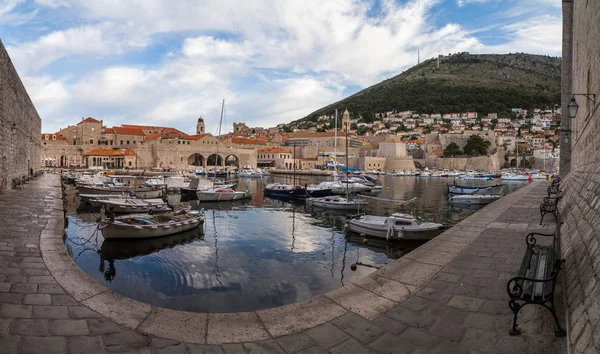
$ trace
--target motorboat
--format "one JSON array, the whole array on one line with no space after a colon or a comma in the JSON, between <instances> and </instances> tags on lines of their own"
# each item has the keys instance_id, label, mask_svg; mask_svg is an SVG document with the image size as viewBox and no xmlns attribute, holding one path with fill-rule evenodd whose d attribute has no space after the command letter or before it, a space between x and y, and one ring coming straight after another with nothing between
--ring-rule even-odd
<instances>
[{"instance_id":1,"label":"motorboat","mask_svg":"<svg viewBox=\"0 0 600 354\"><path fill-rule=\"evenodd\" d=\"M250 168L244 168L239 174L240 177L251 178L261 178L264 176L263 175L262 171L256 169Z\"/></svg>"},{"instance_id":2,"label":"motorboat","mask_svg":"<svg viewBox=\"0 0 600 354\"><path fill-rule=\"evenodd\" d=\"M316 186L308 187L306 188L301 186L295 185L284 184L276 183L265 186L264 191L265 194L272 197L278 197L289 198L302 199L312 197L322 197L331 195L332 191L331 188L328 188Z\"/></svg>"},{"instance_id":3,"label":"motorboat","mask_svg":"<svg viewBox=\"0 0 600 354\"><path fill-rule=\"evenodd\" d=\"M363 184L356 182L351 182L344 180L345 181L340 180L336 180L332 181L324 181L318 185L326 189L331 189L333 194L361 193L366 192L371 192L372 188Z\"/></svg>"},{"instance_id":4,"label":"motorboat","mask_svg":"<svg viewBox=\"0 0 600 354\"><path fill-rule=\"evenodd\" d=\"M168 204L168 203L161 199L144 199L127 197L125 198L110 198L94 199L90 200L90 204L95 207L102 207L109 211L117 213L146 213L152 211L157 212L157 211L161 212L172 211Z\"/></svg>"},{"instance_id":5,"label":"motorboat","mask_svg":"<svg viewBox=\"0 0 600 354\"><path fill-rule=\"evenodd\" d=\"M420 177L430 177L431 175L431 173L427 171L424 171L420 173L419 176Z\"/></svg>"},{"instance_id":6,"label":"motorboat","mask_svg":"<svg viewBox=\"0 0 600 354\"><path fill-rule=\"evenodd\" d=\"M155 214L124 215L115 217L113 213L105 213L103 209L101 213L101 219L99 227L105 239L139 239L161 237L176 234L199 227L204 224L204 211L188 211L182 210L178 212Z\"/></svg>"},{"instance_id":7,"label":"motorboat","mask_svg":"<svg viewBox=\"0 0 600 354\"><path fill-rule=\"evenodd\" d=\"M508 181L527 181L534 178L530 175L512 174L503 174L501 178L501 180Z\"/></svg>"},{"instance_id":8,"label":"motorboat","mask_svg":"<svg viewBox=\"0 0 600 354\"><path fill-rule=\"evenodd\" d=\"M482 175L465 175L460 177L460 180L467 181L481 181L492 180L495 178L491 177L486 177Z\"/></svg>"},{"instance_id":9,"label":"motorboat","mask_svg":"<svg viewBox=\"0 0 600 354\"><path fill-rule=\"evenodd\" d=\"M388 240L405 240L424 241L429 240L440 234L443 230L444 226L438 223L425 222L421 219L408 214L399 213L395 213L390 216L363 215L355 219L347 219L347 226L348 230L357 233Z\"/></svg>"},{"instance_id":10,"label":"motorboat","mask_svg":"<svg viewBox=\"0 0 600 354\"><path fill-rule=\"evenodd\" d=\"M307 206L313 206L323 208L339 210L347 210L351 211L360 209L361 207L365 207L368 203L363 200L350 200L346 198L335 196L326 196L328 197L312 198L307 198Z\"/></svg>"},{"instance_id":11,"label":"motorboat","mask_svg":"<svg viewBox=\"0 0 600 354\"><path fill-rule=\"evenodd\" d=\"M458 195L449 197L449 202L453 204L461 204L480 205L484 205L489 204L503 197L499 194L473 194L471 195Z\"/></svg>"},{"instance_id":12,"label":"motorboat","mask_svg":"<svg viewBox=\"0 0 600 354\"><path fill-rule=\"evenodd\" d=\"M334 180L342 182L358 183L368 187L372 190L379 190L383 189L381 181L369 175L350 175L342 174L344 175L334 174Z\"/></svg>"},{"instance_id":13,"label":"motorboat","mask_svg":"<svg viewBox=\"0 0 600 354\"><path fill-rule=\"evenodd\" d=\"M234 189L230 188L214 187L216 188L212 188L204 190L197 190L196 192L197 198L199 202L207 202L230 201L251 198L251 194L247 191L235 191Z\"/></svg>"},{"instance_id":14,"label":"motorboat","mask_svg":"<svg viewBox=\"0 0 600 354\"><path fill-rule=\"evenodd\" d=\"M110 194L128 194L132 193L141 198L149 199L162 197L164 193L164 189L160 187L142 186L137 187L129 186L112 186L104 184L98 184L96 185L92 185L78 186L77 189L80 194L99 194L103 195Z\"/></svg>"},{"instance_id":15,"label":"motorboat","mask_svg":"<svg viewBox=\"0 0 600 354\"><path fill-rule=\"evenodd\" d=\"M448 184L448 193L453 194L471 195L476 194L500 194L502 189L504 185L500 184L487 186L469 186L454 184Z\"/></svg>"},{"instance_id":16,"label":"motorboat","mask_svg":"<svg viewBox=\"0 0 600 354\"><path fill-rule=\"evenodd\" d=\"M157 176L146 180L144 184L148 186L167 188L168 191L174 191L179 192L183 188L188 188L191 180L182 176L171 176L165 177L161 176Z\"/></svg>"},{"instance_id":17,"label":"motorboat","mask_svg":"<svg viewBox=\"0 0 600 354\"><path fill-rule=\"evenodd\" d=\"M207 176L212 177L226 177L228 173L228 171L224 169L210 169L206 174Z\"/></svg>"}]
</instances>

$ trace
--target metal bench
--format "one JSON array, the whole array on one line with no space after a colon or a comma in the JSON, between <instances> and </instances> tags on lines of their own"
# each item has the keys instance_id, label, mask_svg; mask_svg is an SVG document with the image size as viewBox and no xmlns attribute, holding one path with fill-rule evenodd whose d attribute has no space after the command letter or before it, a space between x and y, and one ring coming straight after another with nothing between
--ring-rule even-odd
<instances>
[{"instance_id":1,"label":"metal bench","mask_svg":"<svg viewBox=\"0 0 600 354\"><path fill-rule=\"evenodd\" d=\"M558 222L558 201L562 198L558 195L551 196L553 195L544 198L543 202L540 206L540 213L541 215L540 226L542 223L545 215L549 213L553 215L555 218L555 222L559 223Z\"/></svg>"},{"instance_id":2,"label":"metal bench","mask_svg":"<svg viewBox=\"0 0 600 354\"><path fill-rule=\"evenodd\" d=\"M551 312L554 318L557 328L554 335L564 337L566 333L560 324L556 312L554 301L554 296L556 285L556 280L564 262L561 256L559 227L553 234L533 233L528 234L526 238L527 248L517 276L511 279L507 283L507 291L510 298L509 303L509 307L514 314L512 327L509 332L510 335L518 335L522 332L518 329L517 322L517 317L520 309L529 304L535 304L543 306ZM552 237L553 241L551 245L541 245L537 244L536 235L547 237Z\"/></svg>"}]
</instances>

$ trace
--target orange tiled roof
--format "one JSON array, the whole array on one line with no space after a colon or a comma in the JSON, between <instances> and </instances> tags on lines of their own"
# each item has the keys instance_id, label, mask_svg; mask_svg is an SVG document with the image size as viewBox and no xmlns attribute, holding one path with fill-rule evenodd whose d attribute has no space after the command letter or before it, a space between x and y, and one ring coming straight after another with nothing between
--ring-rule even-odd
<instances>
[{"instance_id":1,"label":"orange tiled roof","mask_svg":"<svg viewBox=\"0 0 600 354\"><path fill-rule=\"evenodd\" d=\"M137 154L131 149L127 148L125 149L94 149L83 155L86 156L123 156L127 155L134 156Z\"/></svg>"},{"instance_id":2,"label":"orange tiled roof","mask_svg":"<svg viewBox=\"0 0 600 354\"><path fill-rule=\"evenodd\" d=\"M100 121L95 119L91 117L89 117L85 119L84 118L83 122L94 123L100 123Z\"/></svg>"},{"instance_id":3,"label":"orange tiled roof","mask_svg":"<svg viewBox=\"0 0 600 354\"><path fill-rule=\"evenodd\" d=\"M137 125L125 124L121 124L121 127L132 128L136 128L150 130L157 130L169 132L180 132L178 129L170 127L153 126Z\"/></svg>"},{"instance_id":4,"label":"orange tiled roof","mask_svg":"<svg viewBox=\"0 0 600 354\"><path fill-rule=\"evenodd\" d=\"M232 143L240 144L257 145L265 145L265 144L264 140L256 139L245 138L241 138L233 137L231 140ZM225 139L221 139L221 141L224 141L229 139L230 138L223 138Z\"/></svg>"},{"instance_id":5,"label":"orange tiled roof","mask_svg":"<svg viewBox=\"0 0 600 354\"><path fill-rule=\"evenodd\" d=\"M317 138L330 137L334 137L336 132L332 131L327 131L329 132L301 132L295 133L290 136L290 139L305 138ZM340 136L345 136L344 132L340 130L339 129L337 135Z\"/></svg>"},{"instance_id":6,"label":"orange tiled roof","mask_svg":"<svg viewBox=\"0 0 600 354\"><path fill-rule=\"evenodd\" d=\"M292 152L290 150L277 147L273 147L275 148L267 148L259 149L258 152L261 153L288 153Z\"/></svg>"},{"instance_id":7,"label":"orange tiled roof","mask_svg":"<svg viewBox=\"0 0 600 354\"><path fill-rule=\"evenodd\" d=\"M116 134L133 135L145 135L144 131L141 128L137 127L132 127L116 126L112 128L113 130Z\"/></svg>"},{"instance_id":8,"label":"orange tiled roof","mask_svg":"<svg viewBox=\"0 0 600 354\"><path fill-rule=\"evenodd\" d=\"M113 128L106 128L106 130L105 130L107 134L114 134L115 132Z\"/></svg>"}]
</instances>

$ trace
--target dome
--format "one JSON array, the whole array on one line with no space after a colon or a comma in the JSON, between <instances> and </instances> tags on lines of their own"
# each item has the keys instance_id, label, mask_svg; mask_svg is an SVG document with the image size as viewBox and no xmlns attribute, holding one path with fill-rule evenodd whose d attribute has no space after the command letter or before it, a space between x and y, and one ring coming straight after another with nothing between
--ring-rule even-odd
<instances>
[{"instance_id":1,"label":"dome","mask_svg":"<svg viewBox=\"0 0 600 354\"><path fill-rule=\"evenodd\" d=\"M199 119L198 117L198 122L204 122L203 118L201 116Z\"/></svg>"}]
</instances>

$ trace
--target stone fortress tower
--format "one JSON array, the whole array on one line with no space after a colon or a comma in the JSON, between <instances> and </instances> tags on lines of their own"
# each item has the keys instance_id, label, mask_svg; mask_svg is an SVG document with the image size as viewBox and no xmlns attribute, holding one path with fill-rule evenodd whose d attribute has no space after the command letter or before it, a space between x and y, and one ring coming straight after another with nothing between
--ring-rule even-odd
<instances>
[{"instance_id":1,"label":"stone fortress tower","mask_svg":"<svg viewBox=\"0 0 600 354\"><path fill-rule=\"evenodd\" d=\"M349 131L351 128L350 117L349 112L346 108L343 114L341 125L341 130L345 132L347 130Z\"/></svg>"},{"instance_id":2,"label":"stone fortress tower","mask_svg":"<svg viewBox=\"0 0 600 354\"><path fill-rule=\"evenodd\" d=\"M202 117L201 116L198 120L196 130L196 134L204 134L205 132L205 125L204 121Z\"/></svg>"}]
</instances>

